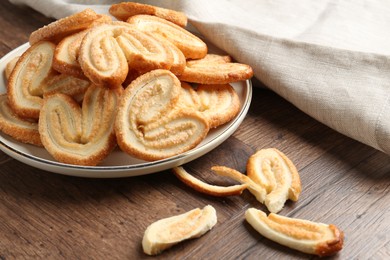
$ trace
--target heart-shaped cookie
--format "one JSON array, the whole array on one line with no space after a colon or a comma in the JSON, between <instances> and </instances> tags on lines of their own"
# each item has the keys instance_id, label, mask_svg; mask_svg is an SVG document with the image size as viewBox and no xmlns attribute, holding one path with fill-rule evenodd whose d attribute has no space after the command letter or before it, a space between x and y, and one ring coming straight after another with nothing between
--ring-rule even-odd
<instances>
[{"instance_id":1,"label":"heart-shaped cookie","mask_svg":"<svg viewBox=\"0 0 390 260\"><path fill-rule=\"evenodd\" d=\"M87 90L83 100L82 107L72 98L64 94L56 93L45 97L42 108L40 112L39 127L42 142L47 151L59 162L80 165L96 165L104 159L112 150L116 145L114 127L115 117L120 95L120 89L111 89L94 85L91 85Z\"/></svg>"},{"instance_id":2,"label":"heart-shaped cookie","mask_svg":"<svg viewBox=\"0 0 390 260\"><path fill-rule=\"evenodd\" d=\"M174 74L167 70L154 70L139 77L130 84L125 90L120 103L115 126L118 144L123 151L135 157L150 161L167 158L184 152L193 148L201 142L207 134L209 129L207 120L197 111L178 106L178 102L181 91L181 86L180 82Z\"/></svg>"}]
</instances>

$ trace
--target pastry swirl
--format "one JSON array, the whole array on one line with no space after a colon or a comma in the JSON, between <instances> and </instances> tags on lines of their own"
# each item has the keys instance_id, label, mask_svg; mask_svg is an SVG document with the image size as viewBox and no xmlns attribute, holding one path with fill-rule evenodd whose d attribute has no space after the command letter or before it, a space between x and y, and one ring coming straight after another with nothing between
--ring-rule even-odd
<instances>
[{"instance_id":1,"label":"pastry swirl","mask_svg":"<svg viewBox=\"0 0 390 260\"><path fill-rule=\"evenodd\" d=\"M208 49L206 44L199 38L193 34L181 27L173 23L161 18L155 16L147 15L136 15L129 18L127 22L133 25L138 29L145 32L149 32L160 36L168 40L179 48L187 59L199 59L204 57L207 53Z\"/></svg>"},{"instance_id":2,"label":"pastry swirl","mask_svg":"<svg viewBox=\"0 0 390 260\"><path fill-rule=\"evenodd\" d=\"M0 97L0 131L12 137L16 140L21 142L26 143L32 144L38 146L42 146L38 129L38 124L36 121L22 118L16 115L13 111L8 104L8 99L6 94L2 94Z\"/></svg>"},{"instance_id":3,"label":"pastry swirl","mask_svg":"<svg viewBox=\"0 0 390 260\"><path fill-rule=\"evenodd\" d=\"M22 117L33 118L38 119L40 108L42 104L43 87L46 81L56 74L52 68L52 62L55 46L52 42L43 41L35 44L28 49L19 59L16 64L14 69L11 74L8 83L8 98L10 107L14 110L15 113Z\"/></svg>"},{"instance_id":4,"label":"pastry swirl","mask_svg":"<svg viewBox=\"0 0 390 260\"><path fill-rule=\"evenodd\" d=\"M249 65L240 63L229 62L229 59L224 56L219 57L214 54L211 58L209 53L203 59L193 60L188 60L185 68L183 72L179 77L180 80L189 82L193 83L206 84L224 84L250 79L253 75L253 69Z\"/></svg>"},{"instance_id":5,"label":"pastry swirl","mask_svg":"<svg viewBox=\"0 0 390 260\"><path fill-rule=\"evenodd\" d=\"M167 158L181 153L191 149L200 143L209 131L208 123L201 114L195 111L181 109L177 104L181 91L180 81L169 70L154 70L143 75L132 82L125 90L121 100L115 126L118 144L123 151L135 157L150 161Z\"/></svg>"},{"instance_id":6,"label":"pastry swirl","mask_svg":"<svg viewBox=\"0 0 390 260\"><path fill-rule=\"evenodd\" d=\"M120 89L113 90L108 88L91 85L86 92L83 100L82 107L72 98L61 93L56 93L45 97L43 105L40 113L39 126L39 130L42 142L47 151L59 162L80 165L96 165L104 159L112 150L116 145L114 128L114 124L118 101L120 94Z\"/></svg>"},{"instance_id":7,"label":"pastry swirl","mask_svg":"<svg viewBox=\"0 0 390 260\"><path fill-rule=\"evenodd\" d=\"M268 192L265 199L265 204L270 212L277 213L282 209L287 199L297 201L301 192L301 186L300 177L296 168L294 165L286 155L280 151L274 148L267 149L263 149L258 151L250 157L247 163L247 173L248 177L261 186Z\"/></svg>"},{"instance_id":8,"label":"pastry swirl","mask_svg":"<svg viewBox=\"0 0 390 260\"><path fill-rule=\"evenodd\" d=\"M40 41L51 41L57 43L65 37L72 34L83 30L88 28L92 25L94 21L101 19L107 19L107 15L101 15L96 13L91 9L88 8L80 12L66 17L55 21L45 26L38 29L30 34L29 41L30 45L34 45L36 43Z\"/></svg>"},{"instance_id":9,"label":"pastry swirl","mask_svg":"<svg viewBox=\"0 0 390 260\"><path fill-rule=\"evenodd\" d=\"M149 71L155 69L169 69L173 61L172 53L167 50L168 46L151 35L142 32L125 22L112 22L107 24L98 25L91 29L89 33L84 37L80 47L79 60L80 65L85 75L95 84L107 86L113 88L120 86L125 80L129 70L134 68L140 71Z\"/></svg>"},{"instance_id":10,"label":"pastry swirl","mask_svg":"<svg viewBox=\"0 0 390 260\"><path fill-rule=\"evenodd\" d=\"M150 5L132 2L121 2L123 3L114 4L110 6L109 13L112 14L117 19L122 21L126 21L129 17L140 14L153 15L164 19L183 27L187 26L187 17L184 13L172 10Z\"/></svg>"},{"instance_id":11,"label":"pastry swirl","mask_svg":"<svg viewBox=\"0 0 390 260\"><path fill-rule=\"evenodd\" d=\"M246 211L245 216L246 220L250 223L252 227L262 235L267 238L278 243L305 253L323 256L327 256L335 254L342 249L343 245L344 235L335 225L329 224L331 225L301 219L285 217L277 214L271 213L267 216L263 211L251 208Z\"/></svg>"}]
</instances>

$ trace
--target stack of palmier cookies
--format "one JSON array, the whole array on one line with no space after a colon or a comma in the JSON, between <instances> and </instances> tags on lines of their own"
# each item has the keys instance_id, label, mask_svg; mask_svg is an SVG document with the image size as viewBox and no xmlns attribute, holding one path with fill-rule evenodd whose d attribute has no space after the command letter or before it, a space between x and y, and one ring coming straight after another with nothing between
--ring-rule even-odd
<instances>
[{"instance_id":1,"label":"stack of palmier cookies","mask_svg":"<svg viewBox=\"0 0 390 260\"><path fill-rule=\"evenodd\" d=\"M192 149L202 141L210 130L232 120L240 110L240 99L230 83L250 79L253 75L253 70L249 65L232 62L230 57L208 53L208 47L203 40L186 30L187 18L183 13L153 6L129 2L111 5L110 13L115 19L110 16L96 13L88 9L56 21L31 33L29 39L30 47L20 56L9 62L5 72L7 80L7 93L1 95L0 124L1 131L21 142L42 146L59 162L80 165L98 165L118 144L121 150L134 157L149 161L167 158Z\"/></svg>"}]
</instances>

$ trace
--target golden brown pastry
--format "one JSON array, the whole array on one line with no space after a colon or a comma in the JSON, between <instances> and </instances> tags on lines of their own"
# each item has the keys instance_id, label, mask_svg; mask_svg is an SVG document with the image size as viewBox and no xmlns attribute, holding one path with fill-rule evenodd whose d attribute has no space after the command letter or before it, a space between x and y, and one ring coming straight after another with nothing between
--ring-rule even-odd
<instances>
[{"instance_id":1,"label":"golden brown pastry","mask_svg":"<svg viewBox=\"0 0 390 260\"><path fill-rule=\"evenodd\" d=\"M109 12L111 14L117 19L122 21L126 21L129 17L140 14L153 15L162 18L178 25L178 26L185 27L187 24L187 17L184 13L176 11L155 6L138 3L130 2L121 2L123 3L114 4L110 7Z\"/></svg>"},{"instance_id":2,"label":"golden brown pastry","mask_svg":"<svg viewBox=\"0 0 390 260\"><path fill-rule=\"evenodd\" d=\"M9 80L11 74L16 65L17 61L19 60L20 56L15 56L17 57L12 58L6 65L5 69L4 74L6 80Z\"/></svg>"},{"instance_id":3,"label":"golden brown pastry","mask_svg":"<svg viewBox=\"0 0 390 260\"><path fill-rule=\"evenodd\" d=\"M30 45L34 45L36 43L40 41L51 41L57 43L65 37L74 33L81 31L90 27L93 23L95 21L99 19L107 19L107 16L98 14L91 9L88 8L80 12L66 17L55 21L45 26L38 29L30 34L29 41Z\"/></svg>"},{"instance_id":4,"label":"golden brown pastry","mask_svg":"<svg viewBox=\"0 0 390 260\"><path fill-rule=\"evenodd\" d=\"M174 167L172 170L175 175L179 179L188 186L199 192L214 196L222 197L227 196L239 195L247 188L248 184L243 184L228 186L224 186L212 185L204 182L195 177L187 172L183 167L179 166L180 167Z\"/></svg>"},{"instance_id":5,"label":"golden brown pastry","mask_svg":"<svg viewBox=\"0 0 390 260\"><path fill-rule=\"evenodd\" d=\"M206 117L209 122L210 128L214 128L226 123L230 121L237 115L240 110L240 101L238 96L236 92L232 86L228 84L220 84L216 85L199 85L196 91L199 97L200 103L200 110L202 114Z\"/></svg>"},{"instance_id":6,"label":"golden brown pastry","mask_svg":"<svg viewBox=\"0 0 390 260\"><path fill-rule=\"evenodd\" d=\"M41 141L46 149L57 161L70 164L81 165L96 165L102 161L113 149L116 145L114 127L115 117L120 96L120 89L112 89L91 85L86 92L83 100L82 107L73 99L66 95L59 93L45 96L39 119L39 131L41 135Z\"/></svg>"},{"instance_id":7,"label":"golden brown pastry","mask_svg":"<svg viewBox=\"0 0 390 260\"><path fill-rule=\"evenodd\" d=\"M167 158L182 153L191 149L198 145L205 137L209 131L208 123L202 115L196 111L190 110L184 110L177 105L181 91L181 86L180 82L174 74L167 70L154 70L139 77L130 84L125 90L120 103L115 126L118 144L123 151L135 157L149 161Z\"/></svg>"},{"instance_id":8,"label":"golden brown pastry","mask_svg":"<svg viewBox=\"0 0 390 260\"><path fill-rule=\"evenodd\" d=\"M247 176L259 185L266 189L267 193L265 200L265 204L270 212L277 213L282 209L287 199L290 199L294 201L298 200L301 190L301 184L299 175L297 170L293 163L289 160L287 156L280 151L274 148L260 150L250 157L247 163Z\"/></svg>"},{"instance_id":9,"label":"golden brown pastry","mask_svg":"<svg viewBox=\"0 0 390 260\"><path fill-rule=\"evenodd\" d=\"M16 140L25 143L32 144L38 146L42 146L38 129L38 124L36 121L22 118L16 115L8 105L8 99L6 94L2 94L0 97L0 131L12 137Z\"/></svg>"},{"instance_id":10,"label":"golden brown pastry","mask_svg":"<svg viewBox=\"0 0 390 260\"><path fill-rule=\"evenodd\" d=\"M181 27L173 23L161 18L155 16L147 15L136 15L129 18L127 22L133 25L138 29L145 32L149 32L162 37L168 40L179 48L187 59L199 59L204 57L207 53L207 45L199 38L193 34Z\"/></svg>"},{"instance_id":11,"label":"golden brown pastry","mask_svg":"<svg viewBox=\"0 0 390 260\"><path fill-rule=\"evenodd\" d=\"M87 80L80 79L69 75L63 74L59 74L52 77L46 81L43 87L43 95L50 95L56 93L62 93L67 95L78 101L82 100L85 92L91 84L91 82Z\"/></svg>"},{"instance_id":12,"label":"golden brown pastry","mask_svg":"<svg viewBox=\"0 0 390 260\"><path fill-rule=\"evenodd\" d=\"M43 86L45 82L56 74L52 68L52 62L55 46L52 42L42 41L31 46L29 49L25 51L16 64L14 69L10 76L8 83L8 96L9 104L15 113L22 117L33 118L38 119L40 108L42 104Z\"/></svg>"},{"instance_id":13,"label":"golden brown pastry","mask_svg":"<svg viewBox=\"0 0 390 260\"><path fill-rule=\"evenodd\" d=\"M247 64L228 62L228 59L224 56L217 58L215 54L211 58L209 53L205 58L196 60L188 61L186 67L183 72L179 77L180 80L189 82L193 83L206 84L224 84L250 79L253 75L253 71L251 67Z\"/></svg>"},{"instance_id":14,"label":"golden brown pastry","mask_svg":"<svg viewBox=\"0 0 390 260\"><path fill-rule=\"evenodd\" d=\"M254 195L259 202L264 203L266 196L266 190L261 186L256 183L251 179L247 176L239 172L238 171L225 166L214 166L210 169L213 171L217 174L221 176L229 177L243 184L247 184L247 189Z\"/></svg>"},{"instance_id":15,"label":"golden brown pastry","mask_svg":"<svg viewBox=\"0 0 390 260\"><path fill-rule=\"evenodd\" d=\"M201 111L201 101L199 96L195 89L188 83L184 82L181 82L181 93L179 99L178 105L183 107L186 108L193 109L197 111Z\"/></svg>"},{"instance_id":16,"label":"golden brown pastry","mask_svg":"<svg viewBox=\"0 0 390 260\"><path fill-rule=\"evenodd\" d=\"M343 245L344 235L335 225L331 225L300 219L286 217L271 213L268 216L260 210L250 208L245 212L245 217L249 224L263 236L275 242L288 247L308 254L312 254L322 256L327 256L335 254L342 249Z\"/></svg>"},{"instance_id":17,"label":"golden brown pastry","mask_svg":"<svg viewBox=\"0 0 390 260\"><path fill-rule=\"evenodd\" d=\"M87 34L89 30L83 30L83 31L70 35L61 40L56 47L53 59L53 68L58 72L77 77L82 79L86 77L83 72L77 59L80 47L83 37Z\"/></svg>"},{"instance_id":18,"label":"golden brown pastry","mask_svg":"<svg viewBox=\"0 0 390 260\"><path fill-rule=\"evenodd\" d=\"M78 60L85 75L95 84L115 88L119 86L123 83L127 76L129 69L136 69L143 72L161 68L168 69L171 67L173 60L172 53L167 50L168 46L151 35L144 33L127 23L123 22L111 22L93 27L87 35L83 39L80 48L79 56Z\"/></svg>"},{"instance_id":19,"label":"golden brown pastry","mask_svg":"<svg viewBox=\"0 0 390 260\"><path fill-rule=\"evenodd\" d=\"M168 248L185 240L196 238L201 236L213 228L213 227L217 222L217 217L215 209L212 206L208 205L201 209L197 208L180 215L158 220L147 227L142 241L143 251L149 255L156 255Z\"/></svg>"}]
</instances>

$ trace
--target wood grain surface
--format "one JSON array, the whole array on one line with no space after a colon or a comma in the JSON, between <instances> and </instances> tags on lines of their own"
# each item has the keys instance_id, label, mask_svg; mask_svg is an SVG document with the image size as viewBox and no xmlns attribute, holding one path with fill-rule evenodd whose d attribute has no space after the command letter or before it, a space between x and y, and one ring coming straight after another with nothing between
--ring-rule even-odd
<instances>
[{"instance_id":1,"label":"wood grain surface","mask_svg":"<svg viewBox=\"0 0 390 260\"><path fill-rule=\"evenodd\" d=\"M210 204L217 209L218 222L212 230L200 238L181 243L153 258L202 259L300 259L317 258L284 247L262 237L244 220L244 211L250 207L266 210L247 190L240 196L218 198L201 194L185 186L169 171L136 177L117 179L91 179L70 177L43 171L21 163L0 152L0 259L131 259L150 258L142 252L141 240L146 227L154 221ZM253 100L248 114L243 123L231 137L216 149L185 166L188 171L212 183L222 183L209 172L212 165L225 165L244 172L247 159L258 149L274 147L284 152L298 168L302 183L302 193L298 202L288 202L280 214L325 223L333 223L345 232L345 244L343 250L330 259L390 259L390 157L382 153L342 135L312 119L275 94L263 88L258 81L254 80ZM7 1L0 1L0 57L27 41L30 33L53 20L45 17L29 8L13 6Z\"/></svg>"}]
</instances>

